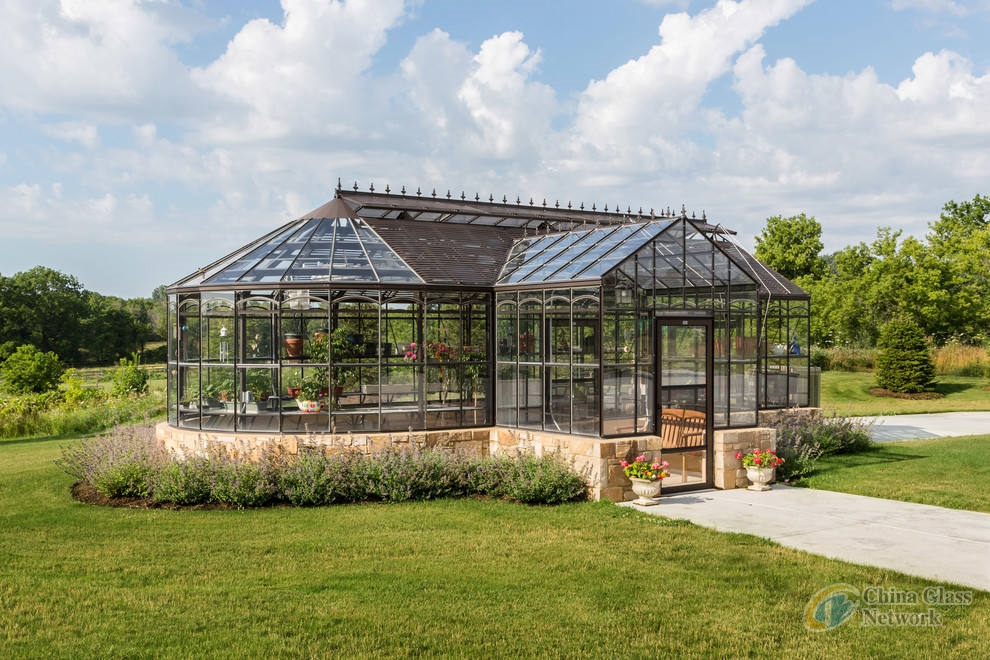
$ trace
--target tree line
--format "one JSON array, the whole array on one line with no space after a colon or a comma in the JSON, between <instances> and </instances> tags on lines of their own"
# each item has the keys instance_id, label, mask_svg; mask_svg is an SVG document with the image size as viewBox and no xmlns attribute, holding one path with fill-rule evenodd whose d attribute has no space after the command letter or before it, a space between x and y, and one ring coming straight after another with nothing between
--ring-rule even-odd
<instances>
[{"instance_id":1,"label":"tree line","mask_svg":"<svg viewBox=\"0 0 990 660\"><path fill-rule=\"evenodd\" d=\"M874 348L883 327L894 321L907 321L917 326L939 346L952 341L980 345L990 340L990 197L977 194L972 201L946 202L938 219L931 222L924 240L881 226L873 242L853 244L829 255L823 254L822 225L812 216L770 217L756 240L755 256L812 294L812 342L819 347L844 346Z\"/></svg>"},{"instance_id":2,"label":"tree line","mask_svg":"<svg viewBox=\"0 0 990 660\"><path fill-rule=\"evenodd\" d=\"M143 351L147 343L165 340L166 296L164 286L157 287L150 298L123 299L86 290L75 277L41 266L9 276L0 275L0 362L5 361L21 345L32 345L43 353L54 352L64 363L103 365L115 363L120 357Z\"/></svg>"}]
</instances>

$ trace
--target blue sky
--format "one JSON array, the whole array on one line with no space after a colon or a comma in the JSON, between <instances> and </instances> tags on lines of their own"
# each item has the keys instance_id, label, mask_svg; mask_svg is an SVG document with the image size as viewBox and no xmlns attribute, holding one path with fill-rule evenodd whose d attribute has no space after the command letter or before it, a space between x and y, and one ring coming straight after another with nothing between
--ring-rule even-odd
<instances>
[{"instance_id":1,"label":"blue sky","mask_svg":"<svg viewBox=\"0 0 990 660\"><path fill-rule=\"evenodd\" d=\"M685 206L737 231L748 247L769 215L807 212L822 222L827 251L875 238L877 226L890 226L921 237L944 203L990 192L990 0L609 0L381 0L334 2L326 0L12 0L0 4L0 269L4 276L42 264L74 275L89 289L112 295L144 296L329 199L336 182L412 187L648 208Z\"/></svg>"}]
</instances>

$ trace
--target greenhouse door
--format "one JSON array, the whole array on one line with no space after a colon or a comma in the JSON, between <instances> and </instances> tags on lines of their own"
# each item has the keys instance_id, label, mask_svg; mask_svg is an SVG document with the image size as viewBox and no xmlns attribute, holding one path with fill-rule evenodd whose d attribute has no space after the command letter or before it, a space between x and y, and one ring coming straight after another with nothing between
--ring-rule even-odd
<instances>
[{"instance_id":1,"label":"greenhouse door","mask_svg":"<svg viewBox=\"0 0 990 660\"><path fill-rule=\"evenodd\" d=\"M664 492L712 487L712 402L711 389L713 364L712 355L712 320L704 318L658 318L657 350L658 362L658 432L662 440L662 455L670 464L670 475L663 483Z\"/></svg>"}]
</instances>

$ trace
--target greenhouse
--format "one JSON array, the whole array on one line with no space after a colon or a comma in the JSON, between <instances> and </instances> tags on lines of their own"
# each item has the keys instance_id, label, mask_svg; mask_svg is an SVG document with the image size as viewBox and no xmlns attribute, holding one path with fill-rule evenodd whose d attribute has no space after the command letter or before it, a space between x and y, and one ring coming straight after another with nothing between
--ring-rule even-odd
<instances>
[{"instance_id":1,"label":"greenhouse","mask_svg":"<svg viewBox=\"0 0 990 660\"><path fill-rule=\"evenodd\" d=\"M809 295L744 251L728 229L682 211L593 208L557 203L403 192L347 190L338 185L334 200L264 236L169 287L168 425L203 432L286 434L388 433L494 427L607 439L643 435L660 437L665 450L698 456L704 482L713 430L756 427L760 410L809 406Z\"/></svg>"}]
</instances>

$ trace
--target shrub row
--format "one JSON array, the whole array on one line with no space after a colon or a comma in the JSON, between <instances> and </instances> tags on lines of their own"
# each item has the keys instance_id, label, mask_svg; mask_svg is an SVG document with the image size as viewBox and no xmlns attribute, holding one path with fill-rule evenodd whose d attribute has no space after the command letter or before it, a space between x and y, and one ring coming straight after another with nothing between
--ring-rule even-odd
<instances>
[{"instance_id":1,"label":"shrub row","mask_svg":"<svg viewBox=\"0 0 990 660\"><path fill-rule=\"evenodd\" d=\"M442 450L421 450L393 447L369 456L351 451L334 454L308 453L297 455L269 452L256 461L219 452L183 460L162 450L157 444L151 424L124 426L64 448L57 463L64 472L90 485L109 498L126 497L150 498L153 502L186 505L222 503L242 508L288 503L297 506L320 506L346 502L423 500L472 495L481 495L533 504L556 504L583 498L586 489L582 476L553 456L471 457Z\"/></svg>"},{"instance_id":2,"label":"shrub row","mask_svg":"<svg viewBox=\"0 0 990 660\"><path fill-rule=\"evenodd\" d=\"M802 418L786 417L781 419L776 426L776 450L778 455L785 459L784 464L777 468L778 479L791 480L812 474L819 458L833 454L852 453L863 451L873 446L870 431L870 424L859 419L834 416L817 416Z\"/></svg>"},{"instance_id":3,"label":"shrub row","mask_svg":"<svg viewBox=\"0 0 990 660\"><path fill-rule=\"evenodd\" d=\"M966 344L956 341L950 342L934 350L934 362L936 374L942 376L990 377L990 353L986 347ZM854 372L861 371L870 371L875 368L878 351L874 349L842 347L813 348L811 352L811 364L826 370Z\"/></svg>"},{"instance_id":4,"label":"shrub row","mask_svg":"<svg viewBox=\"0 0 990 660\"><path fill-rule=\"evenodd\" d=\"M83 396L73 396L65 391L52 391L39 394L30 394L0 399L0 438L89 433L102 431L115 425L164 415L165 409L164 395L154 393L140 397L110 397L97 390L88 389L93 395Z\"/></svg>"}]
</instances>

